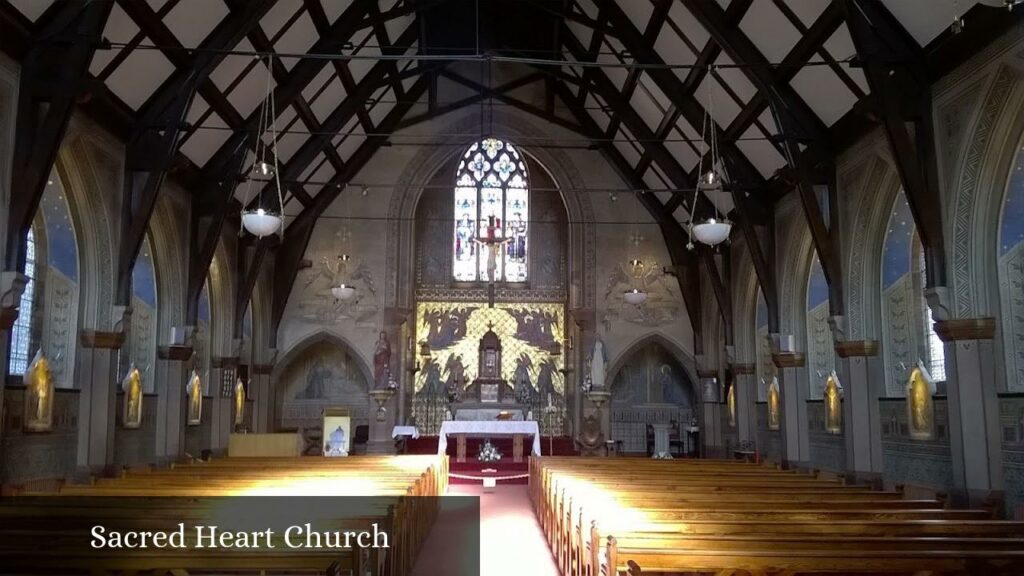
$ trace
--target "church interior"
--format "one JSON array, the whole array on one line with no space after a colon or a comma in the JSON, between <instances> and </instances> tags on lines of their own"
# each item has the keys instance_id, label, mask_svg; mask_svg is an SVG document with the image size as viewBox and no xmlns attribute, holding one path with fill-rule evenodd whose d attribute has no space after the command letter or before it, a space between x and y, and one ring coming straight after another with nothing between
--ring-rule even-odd
<instances>
[{"instance_id":1,"label":"church interior","mask_svg":"<svg viewBox=\"0 0 1024 576\"><path fill-rule=\"evenodd\" d=\"M147 574L571 575L1024 574L1024 0L0 0L0 367L0 574ZM162 530L221 518L235 497L366 499L356 512L295 505L332 529L388 528L394 547L304 550L167 550L89 550L89 528Z\"/></svg>"}]
</instances>

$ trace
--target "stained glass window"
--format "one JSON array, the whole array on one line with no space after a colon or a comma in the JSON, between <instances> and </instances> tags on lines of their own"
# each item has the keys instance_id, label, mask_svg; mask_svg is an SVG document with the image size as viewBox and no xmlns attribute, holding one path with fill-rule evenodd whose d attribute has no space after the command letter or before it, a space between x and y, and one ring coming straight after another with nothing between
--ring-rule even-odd
<instances>
[{"instance_id":1,"label":"stained glass window","mask_svg":"<svg viewBox=\"0 0 1024 576\"><path fill-rule=\"evenodd\" d=\"M457 170L454 199L453 276L456 281L526 282L528 269L527 262L529 210L529 196L528 177L524 159L512 144L493 138L487 138L471 145L463 155Z\"/></svg>"},{"instance_id":2,"label":"stained glass window","mask_svg":"<svg viewBox=\"0 0 1024 576\"><path fill-rule=\"evenodd\" d=\"M35 243L33 231L30 227L26 237L26 256L25 273L28 278L20 300L18 316L12 328L10 353L9 358L9 374L23 375L27 369L29 360L29 350L31 339L32 317L32 310L34 302L35 277Z\"/></svg>"}]
</instances>

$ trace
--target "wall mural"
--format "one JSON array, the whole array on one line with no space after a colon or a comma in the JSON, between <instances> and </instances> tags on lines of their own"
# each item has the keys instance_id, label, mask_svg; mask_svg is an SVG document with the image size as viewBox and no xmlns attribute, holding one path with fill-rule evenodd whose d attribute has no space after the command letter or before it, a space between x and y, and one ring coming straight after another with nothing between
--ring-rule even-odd
<instances>
[{"instance_id":1,"label":"wall mural","mask_svg":"<svg viewBox=\"0 0 1024 576\"><path fill-rule=\"evenodd\" d=\"M365 423L369 399L368 395L369 385L365 376L349 351L331 342L321 342L311 346L302 354L286 366L277 384L278 425L282 428L313 427L321 425L323 409L327 407L348 407L354 423Z\"/></svg>"},{"instance_id":2,"label":"wall mural","mask_svg":"<svg viewBox=\"0 0 1024 576\"><path fill-rule=\"evenodd\" d=\"M491 328L501 340L502 348L501 377L513 386L527 386L545 399L552 393L554 403L564 397L563 359L560 353L562 348L564 305L559 303L532 303L528 305L505 303L496 303L494 308L488 308L486 303L458 303L420 302L417 307L417 342L426 343L431 350L431 362L417 373L415 387L417 393L442 393L452 382L462 382L464 386L472 383L478 372L478 350L480 338Z\"/></svg>"},{"instance_id":3,"label":"wall mural","mask_svg":"<svg viewBox=\"0 0 1024 576\"><path fill-rule=\"evenodd\" d=\"M343 320L352 320L358 327L376 326L379 305L374 277L367 263L357 257L348 256L344 259L338 256L328 256L324 255L310 268L302 271L299 283L300 288L297 292L296 316L306 321L320 325L334 325ZM338 300L330 290L342 283L356 287L356 295L349 300Z\"/></svg>"},{"instance_id":4,"label":"wall mural","mask_svg":"<svg viewBox=\"0 0 1024 576\"><path fill-rule=\"evenodd\" d=\"M655 327L673 322L678 316L682 306L682 302L678 284L674 277L665 273L662 264L649 258L645 258L642 270L635 279L632 267L625 261L614 268L607 279L604 294L604 312L603 321L608 331L612 321L619 320L649 327ZM648 292L647 300L638 306L626 303L622 297L623 293L638 286Z\"/></svg>"},{"instance_id":5,"label":"wall mural","mask_svg":"<svg viewBox=\"0 0 1024 576\"><path fill-rule=\"evenodd\" d=\"M694 387L686 373L673 356L658 344L651 343L633 353L615 375L611 385L611 435L614 440L621 443L621 450L626 453L642 453L647 450L646 439L647 425L657 423L687 425L693 417Z\"/></svg>"},{"instance_id":6,"label":"wall mural","mask_svg":"<svg viewBox=\"0 0 1024 576\"><path fill-rule=\"evenodd\" d=\"M1002 209L998 249L999 282L1001 299L1002 325L1006 371L1006 387L1011 392L1024 391L1024 153L1018 153L1014 169L1011 174Z\"/></svg>"}]
</instances>

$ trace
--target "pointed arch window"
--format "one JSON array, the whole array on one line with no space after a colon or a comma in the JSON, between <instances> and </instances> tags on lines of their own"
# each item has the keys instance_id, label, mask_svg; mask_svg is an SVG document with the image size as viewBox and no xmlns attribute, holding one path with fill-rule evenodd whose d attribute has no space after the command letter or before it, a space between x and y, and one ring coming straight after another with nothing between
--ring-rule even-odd
<instances>
[{"instance_id":1,"label":"pointed arch window","mask_svg":"<svg viewBox=\"0 0 1024 576\"><path fill-rule=\"evenodd\" d=\"M925 341L925 347L927 355L927 365L929 373L933 381L946 381L946 376L944 350L944 343L935 331L935 323L930 306L924 301L925 332L926 336ZM926 264L924 252L922 248L919 253L919 263L922 276L922 284Z\"/></svg>"},{"instance_id":2,"label":"pointed arch window","mask_svg":"<svg viewBox=\"0 0 1024 576\"><path fill-rule=\"evenodd\" d=\"M465 282L485 281L489 279L489 254L481 240L491 238L502 243L494 261L494 280L506 282L526 282L528 273L529 184L526 165L518 149L510 143L494 138L486 138L471 145L463 155L457 170L454 197L453 280Z\"/></svg>"},{"instance_id":3,"label":"pointed arch window","mask_svg":"<svg viewBox=\"0 0 1024 576\"><path fill-rule=\"evenodd\" d=\"M27 281L19 302L19 312L12 328L9 361L9 374L23 375L27 369L29 360L29 352L31 341L33 308L35 300L35 275L36 253L35 236L31 227L26 236L26 254L25 273L27 277Z\"/></svg>"}]
</instances>

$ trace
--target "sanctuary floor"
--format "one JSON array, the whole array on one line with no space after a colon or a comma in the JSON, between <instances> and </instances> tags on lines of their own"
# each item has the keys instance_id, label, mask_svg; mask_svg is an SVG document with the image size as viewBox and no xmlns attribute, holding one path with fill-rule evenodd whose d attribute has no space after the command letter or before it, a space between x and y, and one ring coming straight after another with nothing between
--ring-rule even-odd
<instances>
[{"instance_id":1,"label":"sanctuary floor","mask_svg":"<svg viewBox=\"0 0 1024 576\"><path fill-rule=\"evenodd\" d=\"M459 552L460 543L466 540L456 520L469 511L454 505L444 506L426 542L411 576L468 576L474 574L493 576L515 575L558 576L559 572L544 537L530 501L526 485L499 485L490 493L484 493L481 485L451 485L448 493L452 495L479 496L481 521L480 543L480 571L473 571L467 563L474 560Z\"/></svg>"}]
</instances>

